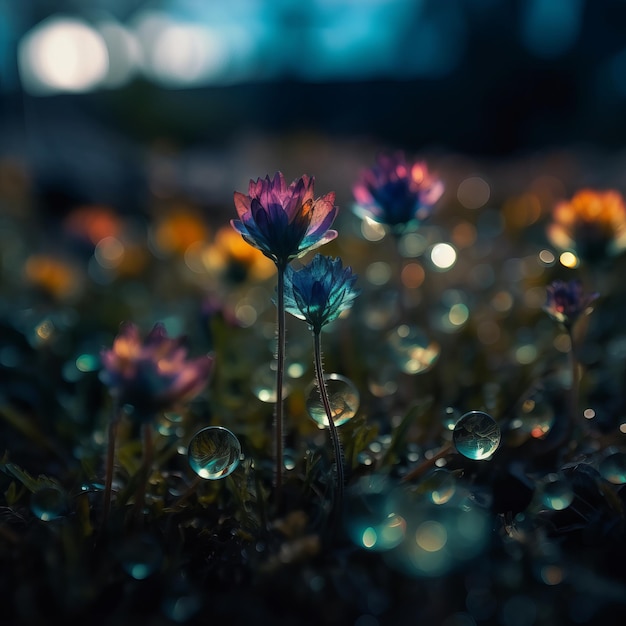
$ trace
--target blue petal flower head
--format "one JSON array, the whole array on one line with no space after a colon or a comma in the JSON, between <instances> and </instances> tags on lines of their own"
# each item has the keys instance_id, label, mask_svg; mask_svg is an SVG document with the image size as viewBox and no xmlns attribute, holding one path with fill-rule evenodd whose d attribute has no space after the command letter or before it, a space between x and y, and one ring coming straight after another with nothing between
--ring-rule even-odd
<instances>
[{"instance_id":1,"label":"blue petal flower head","mask_svg":"<svg viewBox=\"0 0 626 626\"><path fill-rule=\"evenodd\" d=\"M360 290L353 287L358 275L353 273L350 267L343 268L341 258L333 259L327 256L316 254L310 263L297 271L288 266L285 273L285 307L286 311L298 318L306 321L315 333L319 333L323 326L336 319L344 311L351 307L355 298L359 295Z\"/></svg>"},{"instance_id":2,"label":"blue petal flower head","mask_svg":"<svg viewBox=\"0 0 626 626\"><path fill-rule=\"evenodd\" d=\"M240 233L246 242L258 249L275 262L278 267L283 268L293 259L334 239L337 235L337 231L329 230L337 214L337 209L334 205L335 195L333 191L318 199L314 199L314 178L304 175L287 186L282 173L278 172L274 177L250 181L248 195L238 192L234 192L234 203L240 219L231 220L232 227Z\"/></svg>"},{"instance_id":3,"label":"blue petal flower head","mask_svg":"<svg viewBox=\"0 0 626 626\"><path fill-rule=\"evenodd\" d=\"M547 288L547 301L543 308L548 314L552 318L570 328L580 316L589 312L591 304L598 298L598 293L588 294L584 294L580 280L572 280L568 282L557 280L551 283Z\"/></svg>"},{"instance_id":4,"label":"blue petal flower head","mask_svg":"<svg viewBox=\"0 0 626 626\"><path fill-rule=\"evenodd\" d=\"M440 198L444 190L443 183L429 172L424 162L409 163L401 152L393 155L380 154L372 168L363 172L360 179L352 189L356 202L355 213L361 217L367 217L379 223L387 225L393 232L398 233L417 227L431 214L433 206Z\"/></svg>"}]
</instances>

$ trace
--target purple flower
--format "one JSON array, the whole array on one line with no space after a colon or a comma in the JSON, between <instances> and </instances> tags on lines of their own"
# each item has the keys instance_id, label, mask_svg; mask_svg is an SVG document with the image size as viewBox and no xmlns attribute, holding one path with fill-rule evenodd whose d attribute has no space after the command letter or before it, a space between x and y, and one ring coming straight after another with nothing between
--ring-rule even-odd
<instances>
[{"instance_id":1,"label":"purple flower","mask_svg":"<svg viewBox=\"0 0 626 626\"><path fill-rule=\"evenodd\" d=\"M130 405L133 409L133 413L139 420L147 420L153 417L155 412L168 409L192 399L200 393L207 384L213 365L213 357L207 355L191 360L187 360L187 349L183 346L184 338L169 338L163 325L157 322L142 344L137 326L131 323L122 324L121 330L114 341L111 349L102 351L101 356L102 365L101 378L120 405Z\"/></svg>"},{"instance_id":2,"label":"purple flower","mask_svg":"<svg viewBox=\"0 0 626 626\"><path fill-rule=\"evenodd\" d=\"M591 305L598 297L598 293L588 294L583 294L582 285L579 280L572 280L568 282L557 280L551 283L547 288L547 302L543 308L552 318L570 328L580 316L588 312Z\"/></svg>"},{"instance_id":3,"label":"purple flower","mask_svg":"<svg viewBox=\"0 0 626 626\"><path fill-rule=\"evenodd\" d=\"M248 195L238 192L234 192L234 202L240 219L231 220L231 225L239 232L247 243L258 249L275 262L278 267L285 268L291 260L334 239L337 235L337 231L329 230L336 216L337 209L334 205L335 195L333 191L318 199L314 199L314 178L304 175L287 186L282 173L278 172L274 177L250 181Z\"/></svg>"},{"instance_id":4,"label":"purple flower","mask_svg":"<svg viewBox=\"0 0 626 626\"><path fill-rule=\"evenodd\" d=\"M338 318L341 313L351 307L355 298L359 295L360 290L353 287L358 275L353 274L350 267L343 268L341 258L334 259L317 253L309 264L296 271L291 267L287 268L285 276L285 307L288 312L298 318L305 320L315 333L319 333L323 326Z\"/></svg>"},{"instance_id":5,"label":"purple flower","mask_svg":"<svg viewBox=\"0 0 626 626\"><path fill-rule=\"evenodd\" d=\"M376 165L362 173L361 178L352 190L357 203L354 211L361 217L366 217L390 227L393 232L400 233L420 225L430 214L434 205L440 198L444 190L443 183L431 174L423 162L408 163L402 153L391 155L382 154L377 157Z\"/></svg>"}]
</instances>

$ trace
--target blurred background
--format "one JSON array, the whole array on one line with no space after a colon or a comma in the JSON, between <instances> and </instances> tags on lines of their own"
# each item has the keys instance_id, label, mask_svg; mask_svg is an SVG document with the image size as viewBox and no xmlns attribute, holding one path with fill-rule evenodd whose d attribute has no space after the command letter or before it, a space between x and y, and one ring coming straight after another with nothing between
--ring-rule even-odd
<instances>
[{"instance_id":1,"label":"blurred background","mask_svg":"<svg viewBox=\"0 0 626 626\"><path fill-rule=\"evenodd\" d=\"M345 202L354 177L378 149L395 148L432 156L456 154L493 163L556 150L610 156L617 165L626 137L626 0L261 0L91 0L0 0L0 150L5 188L17 176L25 176L46 213L65 212L70 205L93 202L108 203L120 211L133 211L145 201L145 193L163 195L178 190L204 207L230 206L232 190L247 184L247 180L281 168L290 180L306 171L328 177L323 192L343 181Z\"/></svg>"}]
</instances>

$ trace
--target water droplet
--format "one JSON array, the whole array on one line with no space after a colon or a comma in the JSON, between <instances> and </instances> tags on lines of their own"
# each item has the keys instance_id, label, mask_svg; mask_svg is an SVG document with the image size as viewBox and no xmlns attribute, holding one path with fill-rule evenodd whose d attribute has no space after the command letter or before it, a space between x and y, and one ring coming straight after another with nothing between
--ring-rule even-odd
<instances>
[{"instance_id":1,"label":"water droplet","mask_svg":"<svg viewBox=\"0 0 626 626\"><path fill-rule=\"evenodd\" d=\"M160 566L162 561L163 553L161 548L157 541L150 535L142 535L129 538L122 543L118 556L122 567L126 573L136 580L144 580L154 573Z\"/></svg>"},{"instance_id":2,"label":"water droplet","mask_svg":"<svg viewBox=\"0 0 626 626\"><path fill-rule=\"evenodd\" d=\"M518 410L513 424L524 432L529 434L534 438L542 438L548 433L554 422L555 416L553 408L549 401L545 398L543 393L536 392L525 400Z\"/></svg>"},{"instance_id":3,"label":"water droplet","mask_svg":"<svg viewBox=\"0 0 626 626\"><path fill-rule=\"evenodd\" d=\"M98 356L93 354L81 354L76 358L75 363L77 369L82 372L89 372L96 371L100 366L100 361Z\"/></svg>"},{"instance_id":4,"label":"water droplet","mask_svg":"<svg viewBox=\"0 0 626 626\"><path fill-rule=\"evenodd\" d=\"M351 419L357 413L360 402L360 394L354 383L340 374L332 373L324 376L334 422L336 426L341 426ZM328 427L328 419L317 387L314 382L309 388L306 400L306 408L309 415L320 427Z\"/></svg>"},{"instance_id":5,"label":"water droplet","mask_svg":"<svg viewBox=\"0 0 626 626\"><path fill-rule=\"evenodd\" d=\"M184 419L184 415L178 412L170 411L168 412L164 412L163 416L166 419L170 422L175 423L181 423Z\"/></svg>"},{"instance_id":6,"label":"water droplet","mask_svg":"<svg viewBox=\"0 0 626 626\"><path fill-rule=\"evenodd\" d=\"M283 464L284 468L288 471L295 469L297 463L296 458L296 454L294 450L288 449L283 450Z\"/></svg>"},{"instance_id":7,"label":"water droplet","mask_svg":"<svg viewBox=\"0 0 626 626\"><path fill-rule=\"evenodd\" d=\"M50 521L65 516L68 512L68 500L67 495L64 490L56 486L51 485L42 487L32 494L30 500L30 506L32 513L42 521Z\"/></svg>"},{"instance_id":8,"label":"water droplet","mask_svg":"<svg viewBox=\"0 0 626 626\"><path fill-rule=\"evenodd\" d=\"M357 546L374 551L385 551L394 548L403 541L406 531L406 524L404 519L390 508L388 495L390 491L389 480L384 476L376 474L362 477L349 489L347 501L346 529L350 538Z\"/></svg>"},{"instance_id":9,"label":"water droplet","mask_svg":"<svg viewBox=\"0 0 626 626\"><path fill-rule=\"evenodd\" d=\"M381 363L378 359L376 362L372 363L368 379L368 387L370 392L375 396L379 398L387 397L394 394L398 388L398 368L394 363L388 362Z\"/></svg>"},{"instance_id":10,"label":"water droplet","mask_svg":"<svg viewBox=\"0 0 626 626\"><path fill-rule=\"evenodd\" d=\"M491 456L499 446L501 435L500 428L491 416L481 411L470 411L460 418L453 431L453 442L458 452L469 459L476 460L483 460Z\"/></svg>"},{"instance_id":11,"label":"water droplet","mask_svg":"<svg viewBox=\"0 0 626 626\"><path fill-rule=\"evenodd\" d=\"M252 373L251 380L251 388L256 397L263 402L270 403L275 403L277 399L276 388L276 362L273 361L260 366ZM291 387L286 376L283 381L283 399L291 392Z\"/></svg>"},{"instance_id":12,"label":"water droplet","mask_svg":"<svg viewBox=\"0 0 626 626\"><path fill-rule=\"evenodd\" d=\"M455 427L461 416L460 411L452 407L446 407L443 412L442 420L442 424L445 429L449 431L453 431Z\"/></svg>"},{"instance_id":13,"label":"water droplet","mask_svg":"<svg viewBox=\"0 0 626 626\"><path fill-rule=\"evenodd\" d=\"M432 502L438 505L447 503L452 497L456 490L456 481L454 475L447 470L443 469L435 469L425 476L419 484L417 489L418 493L425 493Z\"/></svg>"},{"instance_id":14,"label":"water droplet","mask_svg":"<svg viewBox=\"0 0 626 626\"><path fill-rule=\"evenodd\" d=\"M376 456L368 450L364 450L359 452L357 456L357 460L359 464L366 466L370 466L374 464L376 460Z\"/></svg>"},{"instance_id":15,"label":"water droplet","mask_svg":"<svg viewBox=\"0 0 626 626\"><path fill-rule=\"evenodd\" d=\"M599 471L603 478L614 484L622 484L626 483L626 453L622 452L616 452L607 456L600 462Z\"/></svg>"},{"instance_id":16,"label":"water droplet","mask_svg":"<svg viewBox=\"0 0 626 626\"><path fill-rule=\"evenodd\" d=\"M184 593L177 593L168 592L165 597L162 604L162 610L165 615L174 622L181 623L187 622L191 618L199 612L202 607L202 601L200 595L192 591Z\"/></svg>"},{"instance_id":17,"label":"water droplet","mask_svg":"<svg viewBox=\"0 0 626 626\"><path fill-rule=\"evenodd\" d=\"M438 359L440 351L439 345L435 342L430 340L424 331L418 327L404 324L392 330L387 337L388 343L394 360L400 369L407 374L417 374L429 371Z\"/></svg>"},{"instance_id":18,"label":"water droplet","mask_svg":"<svg viewBox=\"0 0 626 626\"><path fill-rule=\"evenodd\" d=\"M541 487L542 500L543 504L551 509L559 511L568 507L573 500L574 494L570 482L563 477L556 474L548 474L545 478Z\"/></svg>"},{"instance_id":19,"label":"water droplet","mask_svg":"<svg viewBox=\"0 0 626 626\"><path fill-rule=\"evenodd\" d=\"M189 443L188 452L188 459L190 467L203 479L216 480L230 475L239 465L241 454L241 446L235 435L226 428L214 426L205 428L196 433Z\"/></svg>"}]
</instances>

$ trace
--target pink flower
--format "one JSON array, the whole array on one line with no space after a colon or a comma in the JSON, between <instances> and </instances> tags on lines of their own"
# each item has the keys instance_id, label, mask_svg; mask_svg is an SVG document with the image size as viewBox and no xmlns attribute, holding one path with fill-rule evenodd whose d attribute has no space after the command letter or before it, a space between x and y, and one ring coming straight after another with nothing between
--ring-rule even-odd
<instances>
[{"instance_id":1,"label":"pink flower","mask_svg":"<svg viewBox=\"0 0 626 626\"><path fill-rule=\"evenodd\" d=\"M231 225L239 232L247 243L258 249L275 262L278 267L284 268L291 260L332 240L337 236L337 232L329 229L336 217L337 209L334 205L335 195L333 191L318 199L314 199L314 178L304 175L287 186L282 173L278 172L274 177L250 181L248 195L238 192L234 192L234 202L239 218L231 221Z\"/></svg>"},{"instance_id":2,"label":"pink flower","mask_svg":"<svg viewBox=\"0 0 626 626\"><path fill-rule=\"evenodd\" d=\"M114 341L111 349L102 351L101 356L102 367L101 377L120 405L130 405L139 419L146 420L154 416L155 412L168 409L192 399L202 391L208 382L214 360L212 356L207 355L191 360L187 360L187 349L183 346L184 338L169 338L163 325L157 322L142 344L137 326L131 323L125 323Z\"/></svg>"},{"instance_id":3,"label":"pink flower","mask_svg":"<svg viewBox=\"0 0 626 626\"><path fill-rule=\"evenodd\" d=\"M444 191L443 183L428 171L425 162L408 162L402 152L391 155L381 154L373 167L363 172L359 181L355 184L353 191L356 202L355 213L361 217L366 217L388 226L395 232L400 232L417 227L429 216L435 203L439 200Z\"/></svg>"},{"instance_id":4,"label":"pink flower","mask_svg":"<svg viewBox=\"0 0 626 626\"><path fill-rule=\"evenodd\" d=\"M568 282L557 280L551 283L547 288L547 301L544 307L543 307L550 317L570 328L580 316L589 312L591 305L598 297L598 293L588 294L584 294L582 288L581 282L577 280L572 280Z\"/></svg>"}]
</instances>

